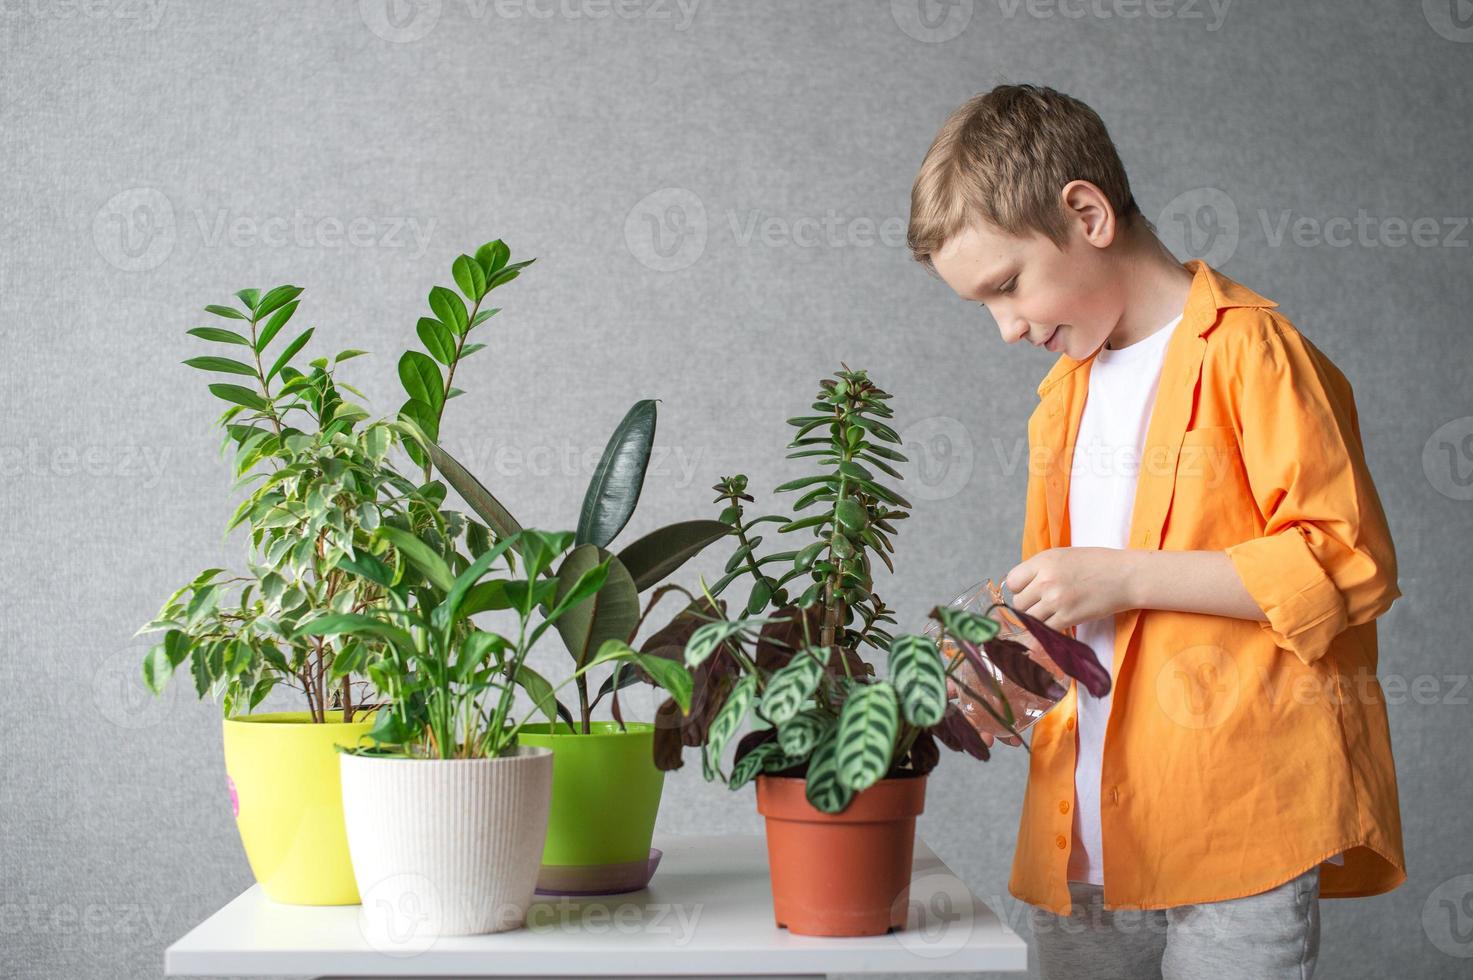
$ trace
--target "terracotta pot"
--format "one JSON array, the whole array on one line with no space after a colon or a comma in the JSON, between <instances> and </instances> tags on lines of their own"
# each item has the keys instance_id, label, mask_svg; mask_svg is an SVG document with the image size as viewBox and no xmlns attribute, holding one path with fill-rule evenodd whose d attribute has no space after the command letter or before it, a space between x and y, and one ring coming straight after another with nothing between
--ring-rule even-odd
<instances>
[{"instance_id":1,"label":"terracotta pot","mask_svg":"<svg viewBox=\"0 0 1473 980\"><path fill-rule=\"evenodd\" d=\"M813 807L806 799L804 778L763 775L756 778L758 811L766 818L768 854L776 924L796 934L820 936L876 936L906 925L916 816L923 811L926 776L885 779L856 795L844 812L829 815Z\"/></svg>"}]
</instances>

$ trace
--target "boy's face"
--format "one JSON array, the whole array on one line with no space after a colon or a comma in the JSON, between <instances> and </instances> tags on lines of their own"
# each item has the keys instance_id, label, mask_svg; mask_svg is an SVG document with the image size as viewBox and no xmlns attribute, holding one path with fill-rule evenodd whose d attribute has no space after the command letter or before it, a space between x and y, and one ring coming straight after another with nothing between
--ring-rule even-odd
<instances>
[{"instance_id":1,"label":"boy's face","mask_svg":"<svg viewBox=\"0 0 1473 980\"><path fill-rule=\"evenodd\" d=\"M931 258L938 275L964 300L984 304L992 315L1004 340L1010 344L1023 340L1082 361L1100 347L1119 323L1125 305L1119 278L1108 274L1103 249L1089 240L1089 231L1071 220L1064 248L1037 232L1024 237L1013 236L981 220L944 243Z\"/></svg>"}]
</instances>

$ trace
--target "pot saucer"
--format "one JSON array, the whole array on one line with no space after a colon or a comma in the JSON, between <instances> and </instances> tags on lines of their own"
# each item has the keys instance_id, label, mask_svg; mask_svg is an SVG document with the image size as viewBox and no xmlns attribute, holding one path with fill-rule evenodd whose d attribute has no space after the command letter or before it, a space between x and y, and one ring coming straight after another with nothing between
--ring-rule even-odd
<instances>
[{"instance_id":1,"label":"pot saucer","mask_svg":"<svg viewBox=\"0 0 1473 980\"><path fill-rule=\"evenodd\" d=\"M591 896L617 894L641 890L647 886L660 862L663 851L652 847L646 860L613 864L593 865L541 866L536 887L537 894L567 897Z\"/></svg>"}]
</instances>

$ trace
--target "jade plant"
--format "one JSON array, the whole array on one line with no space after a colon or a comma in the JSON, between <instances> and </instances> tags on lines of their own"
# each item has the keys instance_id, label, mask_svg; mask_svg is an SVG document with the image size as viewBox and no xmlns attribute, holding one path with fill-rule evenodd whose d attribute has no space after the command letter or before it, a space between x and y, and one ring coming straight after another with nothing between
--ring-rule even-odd
<instances>
[{"instance_id":1,"label":"jade plant","mask_svg":"<svg viewBox=\"0 0 1473 980\"><path fill-rule=\"evenodd\" d=\"M326 613L360 612L382 600L381 587L358 577L345 567L383 525L439 522L438 532L453 540L464 531L463 521L443 514L421 486L397 473L388 459L401 434L393 423L368 422L368 411L342 396L359 392L336 376L339 364L363 352L351 349L301 365L296 360L314 334L309 327L273 352L273 342L295 316L302 288L285 284L263 293L251 288L236 293L240 305L208 305L218 324L188 330L214 352L186 359L187 366L231 379L209 384L209 392L228 406L215 424L223 431L222 453L229 449L237 490L252 486L226 527L246 529L248 549L243 573L208 568L171 596L157 617L140 631L164 634L143 659L144 682L159 693L175 672L187 669L199 696L218 695L227 716L252 710L278 685L299 689L314 722L336 712L347 722L369 696L366 681L341 667L363 653L353 644L337 645L299 631L299 625Z\"/></svg>"},{"instance_id":2,"label":"jade plant","mask_svg":"<svg viewBox=\"0 0 1473 980\"><path fill-rule=\"evenodd\" d=\"M705 778L725 780L734 790L763 772L805 777L808 800L822 812L842 812L856 794L882 779L927 774L939 761L938 744L986 760L988 747L947 694L948 679L969 696L987 702L954 675L962 660L971 660L980 677L991 677L980 659L983 648L1021 687L1056 696L1061 692L1053 676L998 638L999 623L988 615L950 608L933 609L940 635L892 635L885 627L895 620L874 589L875 559L893 571L895 523L908 515L909 504L879 474L900 480L900 436L888 425L890 396L860 371L845 369L822 383L811 414L788 420L797 429L789 458L813 459L821 471L781 485L776 492L804 491L790 515L747 518L744 505L753 502L743 475L724 479L714 489L737 544L722 578L644 649L651 654L679 657L693 674L690 710L669 698L657 713L656 764L665 770L681 767L682 746L700 746ZM1103 695L1110 680L1086 646L1012 609L1063 671ZM721 592L743 576L753 581L741 615L728 618ZM801 534L812 539L762 555L759 527L770 522L781 536ZM721 763L726 747L748 721L753 730L737 743L729 774ZM887 677L881 678L865 654L870 649L886 655Z\"/></svg>"},{"instance_id":3,"label":"jade plant","mask_svg":"<svg viewBox=\"0 0 1473 980\"><path fill-rule=\"evenodd\" d=\"M630 408L609 439L586 489L571 548L542 574L565 583L596 567L606 568L604 582L592 599L557 619L556 630L573 663L577 714L556 698L552 709L574 732L590 732L593 711L610 694L613 717L622 723L618 690L636 681L655 683L657 679L635 661L617 661L596 692L591 691L587 669L609 641L631 645L648 614L662 596L683 589L659 584L696 554L733 531L726 522L694 519L662 527L611 552L614 542L633 515L642 492L658 419L655 401L641 399ZM497 240L455 260L451 272L460 293L439 285L428 296L433 317L420 318L417 332L428 353L411 350L400 359L399 373L408 397L400 417L423 432L427 478L433 470L454 488L494 537L516 541L522 525L490 490L438 443L445 405L461 391L451 385L461 361L483 345L463 343L469 332L497 310L485 308L486 293L520 274L533 260L511 263L508 246ZM642 610L640 594L653 591ZM552 596L542 606L551 609Z\"/></svg>"}]
</instances>

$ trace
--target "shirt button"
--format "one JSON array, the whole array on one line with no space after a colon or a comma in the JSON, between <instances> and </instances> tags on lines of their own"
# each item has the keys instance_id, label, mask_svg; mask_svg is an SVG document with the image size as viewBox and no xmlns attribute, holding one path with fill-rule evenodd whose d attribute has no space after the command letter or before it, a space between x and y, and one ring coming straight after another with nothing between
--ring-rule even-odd
<instances>
[{"instance_id":1,"label":"shirt button","mask_svg":"<svg viewBox=\"0 0 1473 980\"><path fill-rule=\"evenodd\" d=\"M1071 716L1065 720L1065 724L1066 730L1072 731L1075 727L1076 723L1075 717Z\"/></svg>"},{"instance_id":2,"label":"shirt button","mask_svg":"<svg viewBox=\"0 0 1473 980\"><path fill-rule=\"evenodd\" d=\"M1070 807L1070 805L1068 801L1059 801L1059 812L1062 814L1068 814Z\"/></svg>"},{"instance_id":3,"label":"shirt button","mask_svg":"<svg viewBox=\"0 0 1473 980\"><path fill-rule=\"evenodd\" d=\"M1112 786L1110 796L1112 803L1118 803L1119 794L1118 792L1118 788Z\"/></svg>"},{"instance_id":4,"label":"shirt button","mask_svg":"<svg viewBox=\"0 0 1473 980\"><path fill-rule=\"evenodd\" d=\"M1067 839L1061 834L1056 837L1056 846L1060 849L1065 849L1067 846Z\"/></svg>"}]
</instances>

